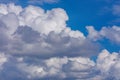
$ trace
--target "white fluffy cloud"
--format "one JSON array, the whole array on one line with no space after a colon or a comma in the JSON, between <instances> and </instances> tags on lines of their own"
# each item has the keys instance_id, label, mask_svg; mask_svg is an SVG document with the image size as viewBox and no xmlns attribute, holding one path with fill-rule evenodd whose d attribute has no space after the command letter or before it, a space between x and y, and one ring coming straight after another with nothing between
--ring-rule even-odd
<instances>
[{"instance_id":1,"label":"white fluffy cloud","mask_svg":"<svg viewBox=\"0 0 120 80\"><path fill-rule=\"evenodd\" d=\"M119 53L111 53L106 50L104 50L100 53L99 53L99 49L100 47L98 43L94 42L95 41L100 39L104 37L114 42L119 43L120 43L120 35L119 37L120 32L120 28L116 26L114 26L110 28L103 27L100 31L96 31L93 27L87 27L89 33L87 37L81 32L77 30L76 31L72 30L71 29L71 28L67 26L66 22L68 19L68 17L66 13L63 9L59 8L53 8L55 9L45 11L45 10L39 7L31 6L25 7L27 8L22 8L21 6L17 6L13 4L0 4L0 58L0 80L9 80L7 79L16 80L31 80L46 79L44 80L51 78L52 80L61 79L72 80L76 79L89 80L106 80L113 79L119 80L120 78L119 76L120 72L118 71L120 67L119 68L120 62L119 57ZM97 54L99 54L98 59L95 62L88 57L92 56Z\"/></svg>"},{"instance_id":2,"label":"white fluffy cloud","mask_svg":"<svg viewBox=\"0 0 120 80\"><path fill-rule=\"evenodd\" d=\"M5 5L6 4L1 4L0 7L0 14L1 26L6 27L6 30L5 34L9 37L7 45L4 45L6 49L6 53L9 53L17 55L31 55L44 57L59 56L75 56L79 55L84 56L90 56L96 54L99 50L99 45L96 43L94 43L89 40L87 40L83 33L77 30L75 31L71 30L69 26L68 28L66 25L66 21L68 20L68 17L64 9L58 8L53 8L55 9L45 11L45 10L39 7L31 6L25 7L27 8L22 8L21 6L17 6L13 4L9 4ZM90 47L86 46L89 45Z\"/></svg>"},{"instance_id":3,"label":"white fluffy cloud","mask_svg":"<svg viewBox=\"0 0 120 80\"><path fill-rule=\"evenodd\" d=\"M120 73L119 68L120 70L120 64L119 53L113 52L114 53L110 53L106 50L103 50L99 55L97 61L95 62L89 59L90 58L82 57L76 57L72 58L68 57L53 57L49 59L41 59L36 57L36 58L25 57L21 57L9 56L3 53L1 55L1 60L0 64L2 69L1 70L0 75L0 79L18 79L22 80L29 79L27 80L36 79L54 79L52 80L59 79L63 79L65 80L70 79L74 79L91 80L111 80L119 80L120 78ZM4 74L4 76L1 75ZM8 73L10 72L11 74ZM13 70L10 70L11 69ZM16 71L18 72L15 72ZM5 76L7 77L4 77Z\"/></svg>"},{"instance_id":4,"label":"white fluffy cloud","mask_svg":"<svg viewBox=\"0 0 120 80\"><path fill-rule=\"evenodd\" d=\"M119 58L119 56L120 58L119 53L113 52L112 54L107 51L108 50L103 50L98 57L97 64L97 68L101 71L101 75L105 78L108 79L119 80L120 79L120 75L117 74L120 74L119 71L119 67L120 69L119 64L120 66L119 61L120 61Z\"/></svg>"},{"instance_id":5,"label":"white fluffy cloud","mask_svg":"<svg viewBox=\"0 0 120 80\"><path fill-rule=\"evenodd\" d=\"M101 27L103 28L99 31L95 30L93 26L88 26L87 29L89 33L88 38L96 41L97 40L99 40L105 38L109 40L114 43L120 44L120 27L119 26L105 27Z\"/></svg>"}]
</instances>

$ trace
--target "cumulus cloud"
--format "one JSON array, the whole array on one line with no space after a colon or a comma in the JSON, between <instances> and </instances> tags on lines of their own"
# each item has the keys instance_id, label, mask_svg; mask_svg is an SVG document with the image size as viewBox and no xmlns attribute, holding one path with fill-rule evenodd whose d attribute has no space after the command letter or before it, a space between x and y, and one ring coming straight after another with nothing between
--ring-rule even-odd
<instances>
[{"instance_id":1,"label":"cumulus cloud","mask_svg":"<svg viewBox=\"0 0 120 80\"><path fill-rule=\"evenodd\" d=\"M37 7L33 6L29 6L25 8L20 7L22 6L17 6L13 4L9 4L5 5L6 4L1 4L0 7L0 11L1 17L0 15L1 23L1 27L5 25L6 29L5 28L6 32L3 32L9 37L6 37L8 41L4 42L0 41L3 43L7 43L9 44L5 45L6 51L4 52L9 53L10 53L14 55L30 55L39 56L43 58L44 57L46 58L54 56L79 56L77 55L86 56L91 56L96 54L99 50L99 44L95 43L94 43L86 38L83 33L77 30L75 31L71 30L69 26L68 28L66 25L66 21L68 20L68 17L66 13L63 9L59 8L53 8L55 9L45 11L44 9ZM2 40L5 38L1 38ZM1 44L2 48L3 47L2 44ZM87 46L88 44L89 46L89 47Z\"/></svg>"},{"instance_id":2,"label":"cumulus cloud","mask_svg":"<svg viewBox=\"0 0 120 80\"><path fill-rule=\"evenodd\" d=\"M71 29L71 28L67 26L66 22L68 19L68 17L64 9L59 8L55 8L51 10L46 11L40 7L30 6L23 8L21 6L17 6L13 4L0 4L0 80L9 80L7 79L15 80L28 80L49 79L49 78L53 80L59 79L68 80L72 79L93 80L103 80L114 79L118 80L120 79L119 74L120 72L118 71L119 67L119 53L111 53L106 50L104 50L100 53L99 53L100 47L100 45L96 42L95 41L100 39L104 37L111 40L111 41L119 43L120 42L119 37L120 31L119 27L115 26L111 27L113 28L109 28L103 27L100 31L96 31L93 27L87 27L89 33L87 37L81 32L77 30L76 31L72 30ZM95 63L94 61L89 58L92 56L98 55L96 54L100 54L99 55ZM114 75L111 74L116 74Z\"/></svg>"},{"instance_id":3,"label":"cumulus cloud","mask_svg":"<svg viewBox=\"0 0 120 80\"><path fill-rule=\"evenodd\" d=\"M105 38L109 40L114 43L120 44L120 27L119 26L105 27L101 27L103 28L99 31L95 30L93 26L88 26L90 27L86 27L88 31L89 35L88 33L88 38L94 40L94 41L99 40Z\"/></svg>"},{"instance_id":4,"label":"cumulus cloud","mask_svg":"<svg viewBox=\"0 0 120 80\"><path fill-rule=\"evenodd\" d=\"M1 57L0 68L1 68L0 75L0 79L11 79L26 80L37 79L35 80L42 79L44 80L49 79L54 79L52 80L59 79L65 80L70 79L74 79L91 80L109 80L107 79L114 80L120 80L119 73L120 75L119 68L120 63L119 56L120 58L119 53L114 52L112 53L108 52L107 50L103 50L99 55L97 61L95 62L86 57L76 57L72 58L68 57L53 57L49 59L32 58L32 62L30 57L19 57L11 56L7 54L1 53ZM3 75L4 73L4 77Z\"/></svg>"},{"instance_id":5,"label":"cumulus cloud","mask_svg":"<svg viewBox=\"0 0 120 80\"><path fill-rule=\"evenodd\" d=\"M119 74L119 71L116 69L120 68L118 62L119 64L120 59L119 61L119 57L120 57L118 53L114 52L111 54L106 50L103 50L98 57L97 64L97 68L100 69L101 73L102 76L103 74L103 76L106 80L111 79L115 80L119 80L120 78L118 74Z\"/></svg>"}]
</instances>

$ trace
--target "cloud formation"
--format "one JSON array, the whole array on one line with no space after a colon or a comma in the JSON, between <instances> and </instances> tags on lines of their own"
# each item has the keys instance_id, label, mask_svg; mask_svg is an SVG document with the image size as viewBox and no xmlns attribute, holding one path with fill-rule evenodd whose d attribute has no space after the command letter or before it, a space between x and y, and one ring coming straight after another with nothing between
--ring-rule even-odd
<instances>
[{"instance_id":1,"label":"cloud formation","mask_svg":"<svg viewBox=\"0 0 120 80\"><path fill-rule=\"evenodd\" d=\"M51 78L49 79L56 80L56 79L69 80L79 79L86 80L109 80L111 79L118 80L120 79L119 74L120 74L119 69L119 53L114 52L110 53L109 51L105 50L99 53L100 49L100 44L96 42L94 41L96 41L103 38L104 37L116 43L120 43L120 41L119 37L120 31L119 27L115 26L111 27L113 28L109 28L103 27L100 31L96 31L93 27L87 27L88 32L89 32L88 36L86 36L81 32L77 30L76 31L72 30L68 25L67 27L66 21L69 19L64 9L59 8L55 8L51 10L46 11L40 7L30 6L23 8L19 6L12 4L0 4L0 80L9 80L7 79L16 80L37 80L41 79L45 80ZM92 56L96 56L94 55L98 55L96 62L95 62L89 58Z\"/></svg>"},{"instance_id":2,"label":"cloud formation","mask_svg":"<svg viewBox=\"0 0 120 80\"><path fill-rule=\"evenodd\" d=\"M78 31L74 31L70 29L71 28L66 26L66 22L68 19L68 17L66 13L63 9L59 8L57 8L50 10L45 11L41 8L33 6L29 6L25 8L23 8L20 6L15 6L14 4L10 4L6 5L2 4L0 6L0 11L1 17L0 15L1 23L1 27L6 27L6 31L5 33L8 39L5 39L9 41L4 42L9 44L5 45L4 45L1 47L5 46L6 50L6 53L10 53L14 55L31 55L43 57L60 56L79 56L77 55L86 56L91 56L95 54L99 51L99 44L95 43L94 43L86 38L82 32ZM89 47L87 46L88 44L89 46Z\"/></svg>"},{"instance_id":3,"label":"cloud formation","mask_svg":"<svg viewBox=\"0 0 120 80\"><path fill-rule=\"evenodd\" d=\"M1 59L0 64L0 70L1 68L0 75L0 79L4 79L3 80L10 78L8 79L26 80L37 79L35 80L42 79L44 80L49 79L54 79L52 80L59 79L65 80L70 79L70 80L73 79L92 80L112 80L120 80L119 73L120 75L119 68L120 63L119 56L120 58L119 53L114 52L110 54L107 50L103 50L99 55L97 60L96 63L89 59L90 58L82 57L76 57L72 58L66 57L53 57L49 59L32 58L32 59L29 57L18 57L7 55L3 53L0 54ZM4 77L3 75L4 73Z\"/></svg>"},{"instance_id":4,"label":"cloud formation","mask_svg":"<svg viewBox=\"0 0 120 80\"><path fill-rule=\"evenodd\" d=\"M89 35L88 33L88 38L93 40L94 41L99 40L105 38L109 40L114 43L119 44L120 44L120 27L119 26L105 27L101 27L103 28L99 31L95 30L93 26L90 26L86 27L88 31Z\"/></svg>"}]
</instances>

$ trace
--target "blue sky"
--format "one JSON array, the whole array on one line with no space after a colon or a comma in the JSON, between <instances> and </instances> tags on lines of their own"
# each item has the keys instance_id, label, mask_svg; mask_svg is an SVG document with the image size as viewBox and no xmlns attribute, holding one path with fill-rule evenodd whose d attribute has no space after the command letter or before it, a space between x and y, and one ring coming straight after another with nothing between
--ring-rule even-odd
<instances>
[{"instance_id":1,"label":"blue sky","mask_svg":"<svg viewBox=\"0 0 120 80\"><path fill-rule=\"evenodd\" d=\"M0 0L0 80L42 80L50 79L54 80L58 79L59 80L99 80L120 80L120 23L120 0Z\"/></svg>"}]
</instances>

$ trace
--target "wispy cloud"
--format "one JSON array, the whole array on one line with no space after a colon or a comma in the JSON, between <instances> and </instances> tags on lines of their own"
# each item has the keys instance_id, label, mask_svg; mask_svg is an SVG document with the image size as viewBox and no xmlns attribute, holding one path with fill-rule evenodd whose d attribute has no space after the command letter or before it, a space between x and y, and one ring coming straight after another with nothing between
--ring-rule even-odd
<instances>
[{"instance_id":1,"label":"wispy cloud","mask_svg":"<svg viewBox=\"0 0 120 80\"><path fill-rule=\"evenodd\" d=\"M24 3L28 4L27 5L31 4L34 5L32 4L36 5L35 4L39 5L48 4L54 4L60 2L60 0L25 0ZM22 4L21 1L22 0L0 0L0 3L5 3L6 4L11 3Z\"/></svg>"},{"instance_id":2,"label":"wispy cloud","mask_svg":"<svg viewBox=\"0 0 120 80\"><path fill-rule=\"evenodd\" d=\"M49 3L47 4L57 3L60 1L58 0L29 0L28 3L31 4L40 4Z\"/></svg>"},{"instance_id":3,"label":"wispy cloud","mask_svg":"<svg viewBox=\"0 0 120 80\"><path fill-rule=\"evenodd\" d=\"M0 0L0 3L16 3L20 0Z\"/></svg>"},{"instance_id":4,"label":"wispy cloud","mask_svg":"<svg viewBox=\"0 0 120 80\"><path fill-rule=\"evenodd\" d=\"M119 11L120 5L120 0L97 0L99 1L103 1L106 5L101 7L101 8L98 14L101 15L108 15L106 14L112 15L114 19L110 21L108 21L108 24L116 24L117 22L117 25L120 21L119 22L120 14L120 9Z\"/></svg>"},{"instance_id":5,"label":"wispy cloud","mask_svg":"<svg viewBox=\"0 0 120 80\"><path fill-rule=\"evenodd\" d=\"M112 10L113 15L118 16L120 16L120 5L113 5Z\"/></svg>"}]
</instances>

